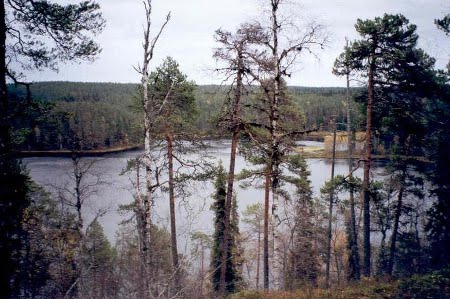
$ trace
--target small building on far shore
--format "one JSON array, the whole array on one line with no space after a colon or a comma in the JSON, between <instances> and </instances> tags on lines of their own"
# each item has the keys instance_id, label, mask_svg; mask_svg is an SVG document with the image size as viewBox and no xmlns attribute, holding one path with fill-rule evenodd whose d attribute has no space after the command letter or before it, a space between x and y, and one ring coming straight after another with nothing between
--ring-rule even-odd
<instances>
[{"instance_id":1,"label":"small building on far shore","mask_svg":"<svg viewBox=\"0 0 450 299\"><path fill-rule=\"evenodd\" d=\"M348 139L347 132L337 132L336 137L336 152L344 152L348 150ZM355 135L354 154L362 154L364 150L365 142L365 132L357 132ZM331 153L333 148L333 135L332 134L324 136L324 149L326 153Z\"/></svg>"}]
</instances>

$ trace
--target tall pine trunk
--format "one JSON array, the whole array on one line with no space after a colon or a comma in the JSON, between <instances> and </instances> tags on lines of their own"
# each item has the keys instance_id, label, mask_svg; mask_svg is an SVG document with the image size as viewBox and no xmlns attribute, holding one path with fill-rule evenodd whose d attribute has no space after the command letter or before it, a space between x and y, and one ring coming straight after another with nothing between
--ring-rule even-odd
<instances>
[{"instance_id":1,"label":"tall pine trunk","mask_svg":"<svg viewBox=\"0 0 450 299\"><path fill-rule=\"evenodd\" d=\"M363 240L364 262L364 266L363 270L364 276L369 277L371 276L371 255L370 232L370 198L371 196L369 186L370 188L370 173L371 161L372 143L371 139L372 123L372 116L374 92L374 72L375 58L371 58L371 62L369 66L368 91L368 99L366 117L365 151L364 168L364 173L362 186L363 200Z\"/></svg>"},{"instance_id":2,"label":"tall pine trunk","mask_svg":"<svg viewBox=\"0 0 450 299\"><path fill-rule=\"evenodd\" d=\"M174 274L174 283L175 291L178 292L180 288L180 270L178 257L177 244L176 224L175 207L174 182L173 154L173 137L169 130L166 130L167 151L168 161L169 183L169 198L170 214L171 236L171 245L172 261Z\"/></svg>"},{"instance_id":3,"label":"tall pine trunk","mask_svg":"<svg viewBox=\"0 0 450 299\"><path fill-rule=\"evenodd\" d=\"M402 211L403 199L405 189L407 170L407 164L406 160L402 161L401 169L400 182L399 180L400 187L399 192L397 198L397 203L395 211L394 221L394 225L391 237L389 252L388 269L387 268L388 275L392 275L393 271L396 252L396 245L398 234L400 219ZM409 155L410 151L410 138L408 137L405 143L406 147L405 154L405 159L407 159Z\"/></svg>"},{"instance_id":4,"label":"tall pine trunk","mask_svg":"<svg viewBox=\"0 0 450 299\"><path fill-rule=\"evenodd\" d=\"M332 229L332 214L333 210L334 192L334 188L330 190L329 199L329 206L328 221L326 253L326 273L325 284L328 289L330 282L330 275L331 253ZM334 178L335 167L336 145L336 131L337 127L336 122L336 116L334 116L333 123L333 137L332 156L331 179L332 182Z\"/></svg>"},{"instance_id":5,"label":"tall pine trunk","mask_svg":"<svg viewBox=\"0 0 450 299\"><path fill-rule=\"evenodd\" d=\"M225 212L225 221L224 236L222 246L222 250L220 274L220 293L225 297L226 287L226 278L228 247L230 246L231 236L231 215L233 196L233 189L236 158L237 150L237 146L240 130L240 104L243 86L242 79L243 81L244 68L242 52L242 43L238 48L238 62L237 71L236 86L233 104L231 109L232 131L232 140L230 158L230 163L228 175Z\"/></svg>"},{"instance_id":6,"label":"tall pine trunk","mask_svg":"<svg viewBox=\"0 0 450 299\"><path fill-rule=\"evenodd\" d=\"M348 165L350 174L349 179L351 183L349 193L350 200L349 239L350 254L349 261L349 274L348 276L349 280L360 280L360 262L358 246L356 224L355 201L354 195L353 174L352 176L353 168L353 141L352 118L352 113L350 93L350 86L349 73L346 76L347 86L346 84L347 116L347 125L348 147Z\"/></svg>"}]
</instances>

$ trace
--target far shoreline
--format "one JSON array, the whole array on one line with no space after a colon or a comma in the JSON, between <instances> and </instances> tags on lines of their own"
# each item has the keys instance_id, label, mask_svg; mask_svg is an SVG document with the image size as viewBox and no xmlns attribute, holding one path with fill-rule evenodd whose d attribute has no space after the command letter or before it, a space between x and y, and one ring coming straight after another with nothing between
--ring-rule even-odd
<instances>
[{"instance_id":1,"label":"far shoreline","mask_svg":"<svg viewBox=\"0 0 450 299\"><path fill-rule=\"evenodd\" d=\"M89 150L72 151L70 150L45 150L41 151L37 150L31 150L19 151L18 154L21 158L42 157L71 157L75 155L83 157L93 157L104 156L110 154L120 153L134 150L143 149L143 145L131 145L133 146L112 147L112 148Z\"/></svg>"}]
</instances>

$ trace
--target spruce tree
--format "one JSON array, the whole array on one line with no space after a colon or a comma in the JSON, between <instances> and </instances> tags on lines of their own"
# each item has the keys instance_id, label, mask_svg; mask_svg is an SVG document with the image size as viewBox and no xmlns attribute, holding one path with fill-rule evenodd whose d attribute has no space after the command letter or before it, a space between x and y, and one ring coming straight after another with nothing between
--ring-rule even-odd
<instances>
[{"instance_id":1,"label":"spruce tree","mask_svg":"<svg viewBox=\"0 0 450 299\"><path fill-rule=\"evenodd\" d=\"M100 223L95 219L88 228L83 244L83 259L85 275L81 280L80 297L103 298L109 298L114 297L118 290L115 282L114 265L116 258L116 253L107 238Z\"/></svg>"},{"instance_id":2,"label":"spruce tree","mask_svg":"<svg viewBox=\"0 0 450 299\"><path fill-rule=\"evenodd\" d=\"M221 274L220 270L221 266L222 246L224 239L225 217L226 185L227 187L227 175L221 163L217 172L216 179L214 184L215 188L215 192L213 196L214 201L211 207L215 215L214 220L214 227L213 242L211 256L211 266L212 274L211 278L213 290L217 293L220 289L220 278ZM225 279L227 293L234 293L238 288L239 283L242 279L241 274L241 249L239 245L239 227L236 201L234 197L232 204L230 227L230 236L229 243L227 247L227 259Z\"/></svg>"},{"instance_id":3,"label":"spruce tree","mask_svg":"<svg viewBox=\"0 0 450 299\"><path fill-rule=\"evenodd\" d=\"M313 199L313 193L310 180L307 178L310 174L305 159L299 155L294 155L289 157L288 162L288 170L292 175L283 176L284 181L291 183L295 188L295 193L293 197L293 207L295 212L294 221L294 228L292 240L292 247L289 253L285 285L286 288L292 290L304 285L309 286L317 286L317 282L319 274L319 258L315 245L318 233L314 222L317 215L316 205Z\"/></svg>"}]
</instances>

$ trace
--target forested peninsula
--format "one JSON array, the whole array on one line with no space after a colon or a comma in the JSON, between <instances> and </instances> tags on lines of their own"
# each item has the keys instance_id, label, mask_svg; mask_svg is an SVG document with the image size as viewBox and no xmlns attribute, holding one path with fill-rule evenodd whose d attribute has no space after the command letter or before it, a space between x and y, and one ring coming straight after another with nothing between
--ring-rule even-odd
<instances>
[{"instance_id":1,"label":"forested peninsula","mask_svg":"<svg viewBox=\"0 0 450 299\"><path fill-rule=\"evenodd\" d=\"M29 87L32 100L27 99L27 87L20 85L9 85L8 89L14 102L23 109L20 116L14 123L20 143L19 147L25 156L54 155L70 155L71 151L77 150L93 155L135 148L143 144L143 126L138 108L139 84L127 83L34 82ZM323 136L332 131L334 116L338 124L338 130L345 131L346 114L345 97L345 88L335 87L302 87L292 86L287 88L293 102L300 108L306 120L304 126L312 131L323 134L312 134L311 139L323 140ZM229 96L229 87L217 85L195 85L194 94L197 107L195 126L199 136L204 139L227 138L226 133L217 126L217 121ZM356 116L361 120L363 106L356 108ZM250 91L256 92L257 87L249 87ZM359 92L360 88L352 88L353 93Z\"/></svg>"}]
</instances>

